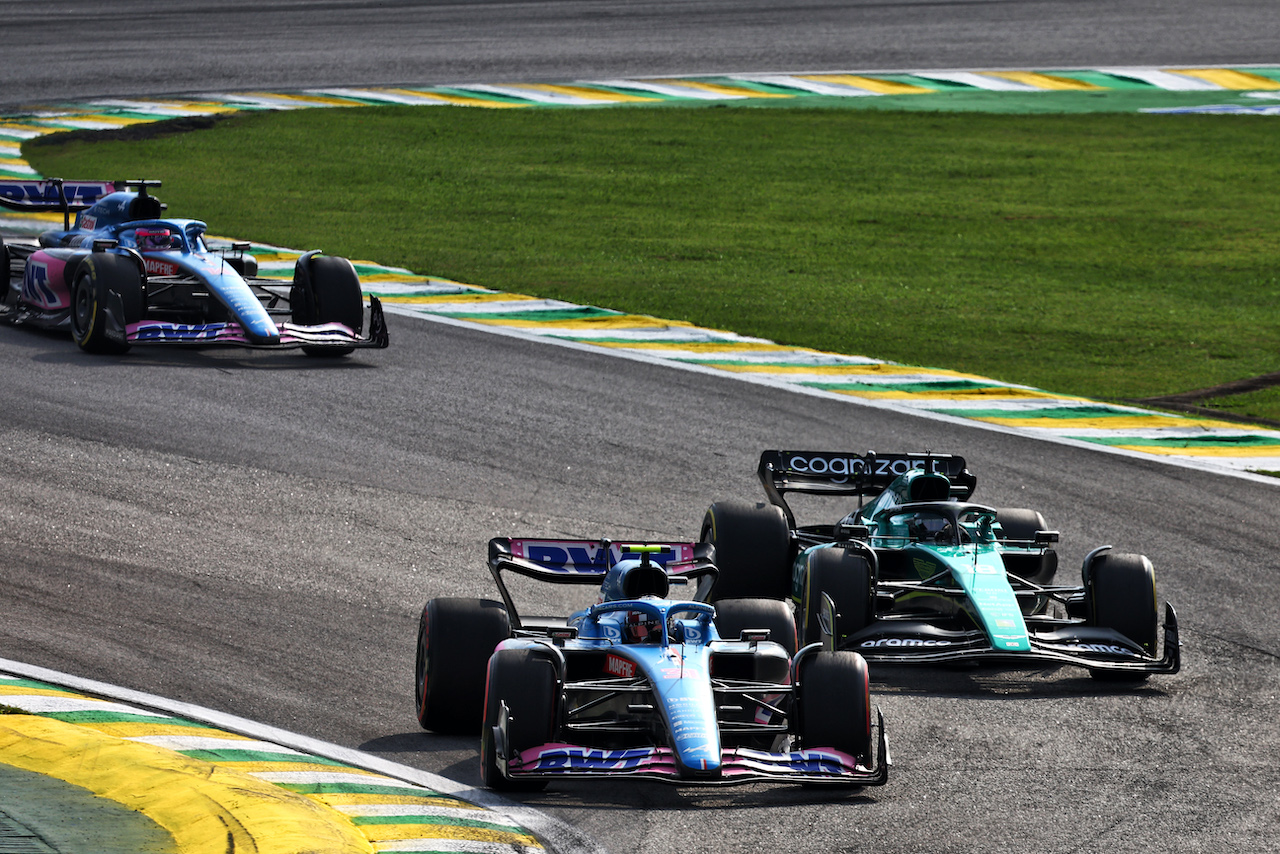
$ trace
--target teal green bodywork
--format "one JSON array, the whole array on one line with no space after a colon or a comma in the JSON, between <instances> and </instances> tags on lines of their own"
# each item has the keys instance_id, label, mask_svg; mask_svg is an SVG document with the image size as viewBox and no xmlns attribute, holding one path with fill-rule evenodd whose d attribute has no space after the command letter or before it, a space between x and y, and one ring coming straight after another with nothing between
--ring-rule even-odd
<instances>
[{"instance_id":1,"label":"teal green bodywork","mask_svg":"<svg viewBox=\"0 0 1280 854\"><path fill-rule=\"evenodd\" d=\"M993 649L1005 652L1029 652L1031 647L1024 615L1009 580L998 540L1000 526L994 522L994 511L974 506L948 543L921 542L902 521L916 512L914 505L905 504L912 481L938 477L914 472L897 480L877 501L858 514L856 520L868 524L871 544L882 557L886 550L896 554L894 564L910 581L936 583L940 589L936 595L924 590L905 593L896 600L895 608L922 608L952 617L962 613L985 632ZM816 549L842 547L834 542L801 550L792 567L792 600L802 605L809 554ZM941 589L958 587L966 594L962 598Z\"/></svg>"},{"instance_id":2,"label":"teal green bodywork","mask_svg":"<svg viewBox=\"0 0 1280 854\"><path fill-rule=\"evenodd\" d=\"M957 546L914 546L907 550L913 562L919 565L933 562L950 570L951 578L965 591L970 607L965 608L975 622L984 629L993 648L1009 652L1030 651L1030 645L1026 625L1016 597L1008 581L1003 561L995 547L987 543Z\"/></svg>"}]
</instances>

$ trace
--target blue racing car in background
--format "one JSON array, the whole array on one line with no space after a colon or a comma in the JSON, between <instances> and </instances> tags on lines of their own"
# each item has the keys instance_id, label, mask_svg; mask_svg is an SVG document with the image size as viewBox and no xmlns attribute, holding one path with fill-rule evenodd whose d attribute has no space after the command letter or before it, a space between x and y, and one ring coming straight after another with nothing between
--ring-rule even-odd
<instances>
[{"instance_id":1,"label":"blue racing car in background","mask_svg":"<svg viewBox=\"0 0 1280 854\"><path fill-rule=\"evenodd\" d=\"M608 540L491 539L488 564L503 601L438 597L427 602L420 619L414 696L421 726L438 731L481 731L481 769L489 788L542 788L549 780L613 776L712 785L764 780L854 786L880 785L887 781L889 760L882 718L871 710L866 663L860 655L812 644L796 651L795 625L788 608L778 601L702 601L714 580L713 551L704 544L672 543L621 546ZM586 585L599 591L597 602L563 617L537 617L517 612L505 574L561 585ZM671 586L687 587L687 597L671 598Z\"/></svg>"},{"instance_id":2,"label":"blue racing car in background","mask_svg":"<svg viewBox=\"0 0 1280 854\"><path fill-rule=\"evenodd\" d=\"M46 181L0 181L0 205L23 212L61 212L64 228L43 232L37 243L0 241L0 321L49 329L68 329L81 349L97 353L122 353L137 344L233 345L258 348L299 348L312 356L343 356L358 348L388 347L387 329L379 299L370 297L369 336L364 338L364 299L355 269L347 259L310 252L298 258L292 282L258 277L256 260L246 252L248 244L232 244L228 251L209 248L204 221L164 217L164 205L149 192L159 181L76 182L53 179Z\"/></svg>"}]
</instances>

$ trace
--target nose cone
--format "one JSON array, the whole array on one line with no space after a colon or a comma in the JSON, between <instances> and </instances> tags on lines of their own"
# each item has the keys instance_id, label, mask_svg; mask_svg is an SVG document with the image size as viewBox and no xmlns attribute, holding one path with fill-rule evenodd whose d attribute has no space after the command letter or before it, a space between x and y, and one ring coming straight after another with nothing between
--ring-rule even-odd
<instances>
[{"instance_id":1,"label":"nose cone","mask_svg":"<svg viewBox=\"0 0 1280 854\"><path fill-rule=\"evenodd\" d=\"M686 645L683 651L678 647L671 647L676 657L660 668L654 683L671 735L671 744L681 776L690 779L719 778L722 766L721 745L714 696L710 686L708 669L709 655L706 648Z\"/></svg>"}]
</instances>

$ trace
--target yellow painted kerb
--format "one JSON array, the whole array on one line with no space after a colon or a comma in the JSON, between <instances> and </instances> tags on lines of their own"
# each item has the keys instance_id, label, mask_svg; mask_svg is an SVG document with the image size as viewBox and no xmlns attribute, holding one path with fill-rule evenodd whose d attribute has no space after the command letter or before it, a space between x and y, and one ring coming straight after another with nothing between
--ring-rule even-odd
<instances>
[{"instance_id":1,"label":"yellow painted kerb","mask_svg":"<svg viewBox=\"0 0 1280 854\"><path fill-rule=\"evenodd\" d=\"M172 835L179 851L188 854L334 854L373 854L373 846L344 816L326 806L263 781L152 745L122 740L67 723L32 715L0 715L0 762L60 779L147 815Z\"/></svg>"}]
</instances>

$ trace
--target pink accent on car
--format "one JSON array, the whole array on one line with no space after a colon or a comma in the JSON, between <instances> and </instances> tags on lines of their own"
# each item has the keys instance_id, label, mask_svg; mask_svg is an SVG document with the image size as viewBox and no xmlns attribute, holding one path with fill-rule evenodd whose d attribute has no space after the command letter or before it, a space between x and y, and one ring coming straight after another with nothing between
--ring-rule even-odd
<instances>
[{"instance_id":1,"label":"pink accent on car","mask_svg":"<svg viewBox=\"0 0 1280 854\"><path fill-rule=\"evenodd\" d=\"M32 254L25 267L22 288L22 298L24 302L48 310L58 310L71 307L70 290L65 281L66 260L41 250Z\"/></svg>"}]
</instances>

